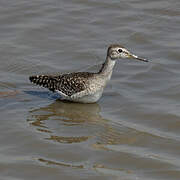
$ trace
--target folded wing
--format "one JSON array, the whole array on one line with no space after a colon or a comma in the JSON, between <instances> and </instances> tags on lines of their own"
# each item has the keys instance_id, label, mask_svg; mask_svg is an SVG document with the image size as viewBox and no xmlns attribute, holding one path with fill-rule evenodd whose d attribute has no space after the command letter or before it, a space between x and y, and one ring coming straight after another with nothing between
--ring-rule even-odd
<instances>
[{"instance_id":1,"label":"folded wing","mask_svg":"<svg viewBox=\"0 0 180 180\"><path fill-rule=\"evenodd\" d=\"M83 91L88 88L89 84L89 78L93 76L94 75L93 73L83 72L76 72L78 73L74 73L59 75L58 76L44 75L30 76L29 79L32 83L36 84L49 89L49 90L54 92L57 91L65 95L66 96L71 96L75 94Z\"/></svg>"}]
</instances>

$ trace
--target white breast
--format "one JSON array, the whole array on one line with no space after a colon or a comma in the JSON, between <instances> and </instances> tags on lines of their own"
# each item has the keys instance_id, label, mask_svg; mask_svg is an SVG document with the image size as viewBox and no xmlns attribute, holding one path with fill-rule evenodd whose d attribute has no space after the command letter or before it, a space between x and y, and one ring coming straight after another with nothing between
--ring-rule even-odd
<instances>
[{"instance_id":1,"label":"white breast","mask_svg":"<svg viewBox=\"0 0 180 180\"><path fill-rule=\"evenodd\" d=\"M91 94L80 97L79 98L71 99L71 101L85 103L94 103L98 101L102 95L103 91L103 89L97 91L93 94Z\"/></svg>"}]
</instances>

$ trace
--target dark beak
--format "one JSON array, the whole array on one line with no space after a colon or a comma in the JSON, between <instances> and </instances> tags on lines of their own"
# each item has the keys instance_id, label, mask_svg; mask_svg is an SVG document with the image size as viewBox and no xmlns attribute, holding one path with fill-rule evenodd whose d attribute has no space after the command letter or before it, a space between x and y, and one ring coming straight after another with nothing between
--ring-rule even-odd
<instances>
[{"instance_id":1,"label":"dark beak","mask_svg":"<svg viewBox=\"0 0 180 180\"><path fill-rule=\"evenodd\" d=\"M143 58L141 58L133 54L128 55L132 58L136 59L141 61L148 62L148 60Z\"/></svg>"}]
</instances>

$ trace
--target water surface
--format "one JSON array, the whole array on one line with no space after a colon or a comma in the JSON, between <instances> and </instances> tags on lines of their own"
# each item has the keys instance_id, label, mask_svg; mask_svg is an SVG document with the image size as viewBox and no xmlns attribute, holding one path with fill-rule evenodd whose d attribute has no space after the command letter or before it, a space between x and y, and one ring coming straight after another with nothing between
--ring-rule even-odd
<instances>
[{"instance_id":1,"label":"water surface","mask_svg":"<svg viewBox=\"0 0 180 180\"><path fill-rule=\"evenodd\" d=\"M180 180L180 77L180 54L179 50L180 44L180 13L179 9L180 5L179 0L169 1L156 0L152 1L132 0L128 1L113 1L103 0L99 2L92 0L83 1L79 0L59 1L34 0L28 1L22 0L6 1L0 1L0 52L1 56L0 79L0 179L17 180L23 179L30 180L35 179L42 180L57 179L80 180L106 179L131 180ZM128 60L121 60L116 64L112 78L99 102L94 104L82 104L62 102L57 100L57 96L44 89L33 85L29 82L28 77L33 74L67 72L82 70L96 71L105 59L107 46L112 43L119 43L125 46L137 55L148 58L150 63Z\"/></svg>"}]
</instances>

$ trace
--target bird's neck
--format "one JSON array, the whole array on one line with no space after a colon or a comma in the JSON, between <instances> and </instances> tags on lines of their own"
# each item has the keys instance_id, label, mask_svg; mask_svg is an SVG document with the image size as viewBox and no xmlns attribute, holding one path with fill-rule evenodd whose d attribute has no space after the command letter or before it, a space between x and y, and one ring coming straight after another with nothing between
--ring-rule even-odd
<instances>
[{"instance_id":1,"label":"bird's neck","mask_svg":"<svg viewBox=\"0 0 180 180\"><path fill-rule=\"evenodd\" d=\"M103 63L101 68L98 73L99 74L104 76L108 78L106 79L110 79L112 74L113 68L115 64L116 61L115 60L111 60L111 59L108 55L106 58L106 61Z\"/></svg>"}]
</instances>

